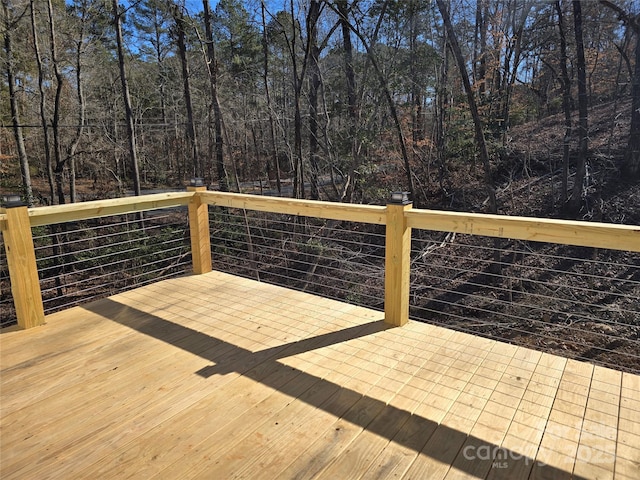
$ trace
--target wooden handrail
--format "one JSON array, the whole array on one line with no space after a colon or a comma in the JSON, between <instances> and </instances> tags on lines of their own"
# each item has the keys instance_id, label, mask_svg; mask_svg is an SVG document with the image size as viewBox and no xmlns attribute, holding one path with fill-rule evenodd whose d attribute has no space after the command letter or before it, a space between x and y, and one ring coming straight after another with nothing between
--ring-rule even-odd
<instances>
[{"instance_id":1,"label":"wooden handrail","mask_svg":"<svg viewBox=\"0 0 640 480\"><path fill-rule=\"evenodd\" d=\"M157 209L187 205L195 192L169 192L140 196L135 196L112 199L83 202L59 205L30 208L29 212L30 222L32 227L108 216L115 215L135 213Z\"/></svg>"},{"instance_id":2,"label":"wooden handrail","mask_svg":"<svg viewBox=\"0 0 640 480\"><path fill-rule=\"evenodd\" d=\"M385 282L385 309L392 324L401 325L406 322L408 315L408 268L410 261L410 232L412 228L484 236L640 252L640 226L510 216L478 214L405 208L392 205L382 206L348 204L211 191L204 191L200 188L192 188L186 192L173 192L34 208L23 208L22 219L4 209L0 209L0 229L5 237L5 246L11 247L6 251L13 270L12 279L30 277L29 282L38 285L35 261L24 252L34 247L18 240L27 235L30 227L188 205L194 257L194 274L210 271L210 252L207 205L374 224L387 226L387 267L393 265L392 271L386 272L390 280ZM38 296L23 287L16 290L18 297L13 300L27 306ZM41 314L24 313L18 323L24 327L38 324ZM22 252L16 257L11 249Z\"/></svg>"},{"instance_id":3,"label":"wooden handrail","mask_svg":"<svg viewBox=\"0 0 640 480\"><path fill-rule=\"evenodd\" d=\"M384 225L386 221L386 206L348 204L212 191L197 192L173 192L42 207L30 208L29 213L31 227L112 215L132 213L175 206L187 205L194 194L198 195L205 204L251 210ZM418 209L405 212L408 227L419 229L562 244L640 252L640 226L578 221L484 214ZM6 229L6 212L0 208L0 229Z\"/></svg>"},{"instance_id":4,"label":"wooden handrail","mask_svg":"<svg viewBox=\"0 0 640 480\"><path fill-rule=\"evenodd\" d=\"M383 225L386 223L386 207L382 206L364 205L319 201L263 196L212 191L198 193L203 201L209 205L286 214L337 220L358 222Z\"/></svg>"},{"instance_id":5,"label":"wooden handrail","mask_svg":"<svg viewBox=\"0 0 640 480\"><path fill-rule=\"evenodd\" d=\"M533 218L513 216L465 213L414 209L406 212L408 226L413 228L485 236L591 247L640 252L640 226L625 225L578 221Z\"/></svg>"}]
</instances>

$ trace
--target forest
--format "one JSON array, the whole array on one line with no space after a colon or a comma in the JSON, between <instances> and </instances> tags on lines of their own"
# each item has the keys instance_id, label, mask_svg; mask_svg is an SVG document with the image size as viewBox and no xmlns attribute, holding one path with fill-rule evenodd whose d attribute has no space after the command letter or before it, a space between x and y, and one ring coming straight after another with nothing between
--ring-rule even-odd
<instances>
[{"instance_id":1,"label":"forest","mask_svg":"<svg viewBox=\"0 0 640 480\"><path fill-rule=\"evenodd\" d=\"M417 206L481 212L549 216L637 224L640 168L640 4L631 0L405 0L339 1L137 0L2 0L2 69L0 113L1 191L20 191L32 205L56 204L140 193L150 189L180 188L193 177L202 177L210 188L234 191L257 191L299 198L382 204L395 189L410 192Z\"/></svg>"}]
</instances>

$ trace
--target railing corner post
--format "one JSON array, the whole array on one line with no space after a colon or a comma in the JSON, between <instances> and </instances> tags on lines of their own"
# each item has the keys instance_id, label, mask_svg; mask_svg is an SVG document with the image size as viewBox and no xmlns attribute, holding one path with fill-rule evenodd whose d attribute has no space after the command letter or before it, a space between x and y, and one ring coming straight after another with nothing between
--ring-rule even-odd
<instances>
[{"instance_id":1,"label":"railing corner post","mask_svg":"<svg viewBox=\"0 0 640 480\"><path fill-rule=\"evenodd\" d=\"M6 204L6 223L2 232L6 253L12 294L19 328L26 329L45 324L45 317L39 280L34 246L29 216L27 207L18 202L12 205Z\"/></svg>"},{"instance_id":2,"label":"railing corner post","mask_svg":"<svg viewBox=\"0 0 640 480\"><path fill-rule=\"evenodd\" d=\"M200 197L197 193L207 190L200 179L192 179L191 185L187 187L187 191L195 193L189 202L188 209L193 270L194 274L200 274L207 273L212 271L212 262L210 238L209 226L208 205L202 201Z\"/></svg>"},{"instance_id":3,"label":"railing corner post","mask_svg":"<svg viewBox=\"0 0 640 480\"><path fill-rule=\"evenodd\" d=\"M407 323L409 315L410 260L411 246L411 228L407 226L405 212L412 208L412 204L405 192L392 193L391 201L387 204L385 262L385 299L384 304L385 322L394 326L401 326Z\"/></svg>"}]
</instances>

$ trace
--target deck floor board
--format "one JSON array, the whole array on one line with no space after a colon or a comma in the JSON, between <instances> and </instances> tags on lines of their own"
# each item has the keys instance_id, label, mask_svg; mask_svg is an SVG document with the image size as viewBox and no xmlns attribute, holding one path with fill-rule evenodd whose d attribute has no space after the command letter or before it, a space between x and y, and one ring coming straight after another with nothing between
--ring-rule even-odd
<instances>
[{"instance_id":1,"label":"deck floor board","mask_svg":"<svg viewBox=\"0 0 640 480\"><path fill-rule=\"evenodd\" d=\"M404 479L443 478L636 478L640 463L640 377L414 321L401 328L387 327L380 312L217 272L159 282L83 306L48 315L47 325L26 331L0 331L0 475L2 479L45 478L195 478Z\"/></svg>"}]
</instances>

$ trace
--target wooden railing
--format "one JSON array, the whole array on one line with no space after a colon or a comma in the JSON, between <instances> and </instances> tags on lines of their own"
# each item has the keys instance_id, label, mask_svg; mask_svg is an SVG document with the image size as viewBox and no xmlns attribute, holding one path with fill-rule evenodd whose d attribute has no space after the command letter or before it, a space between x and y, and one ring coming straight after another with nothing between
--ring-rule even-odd
<instances>
[{"instance_id":1,"label":"wooden railing","mask_svg":"<svg viewBox=\"0 0 640 480\"><path fill-rule=\"evenodd\" d=\"M640 226L634 226L572 221L413 209L410 203L390 203L385 206L360 205L269 197L209 191L202 187L189 187L187 192L169 193L33 208L19 206L0 210L0 229L3 235L12 292L19 327L26 329L43 324L45 319L31 228L37 226L188 205L193 267L193 272L198 275L212 270L208 209L208 205L311 217L384 225L386 229L385 262L385 322L399 327L408 321L411 235L411 228L475 235L640 252Z\"/></svg>"}]
</instances>

